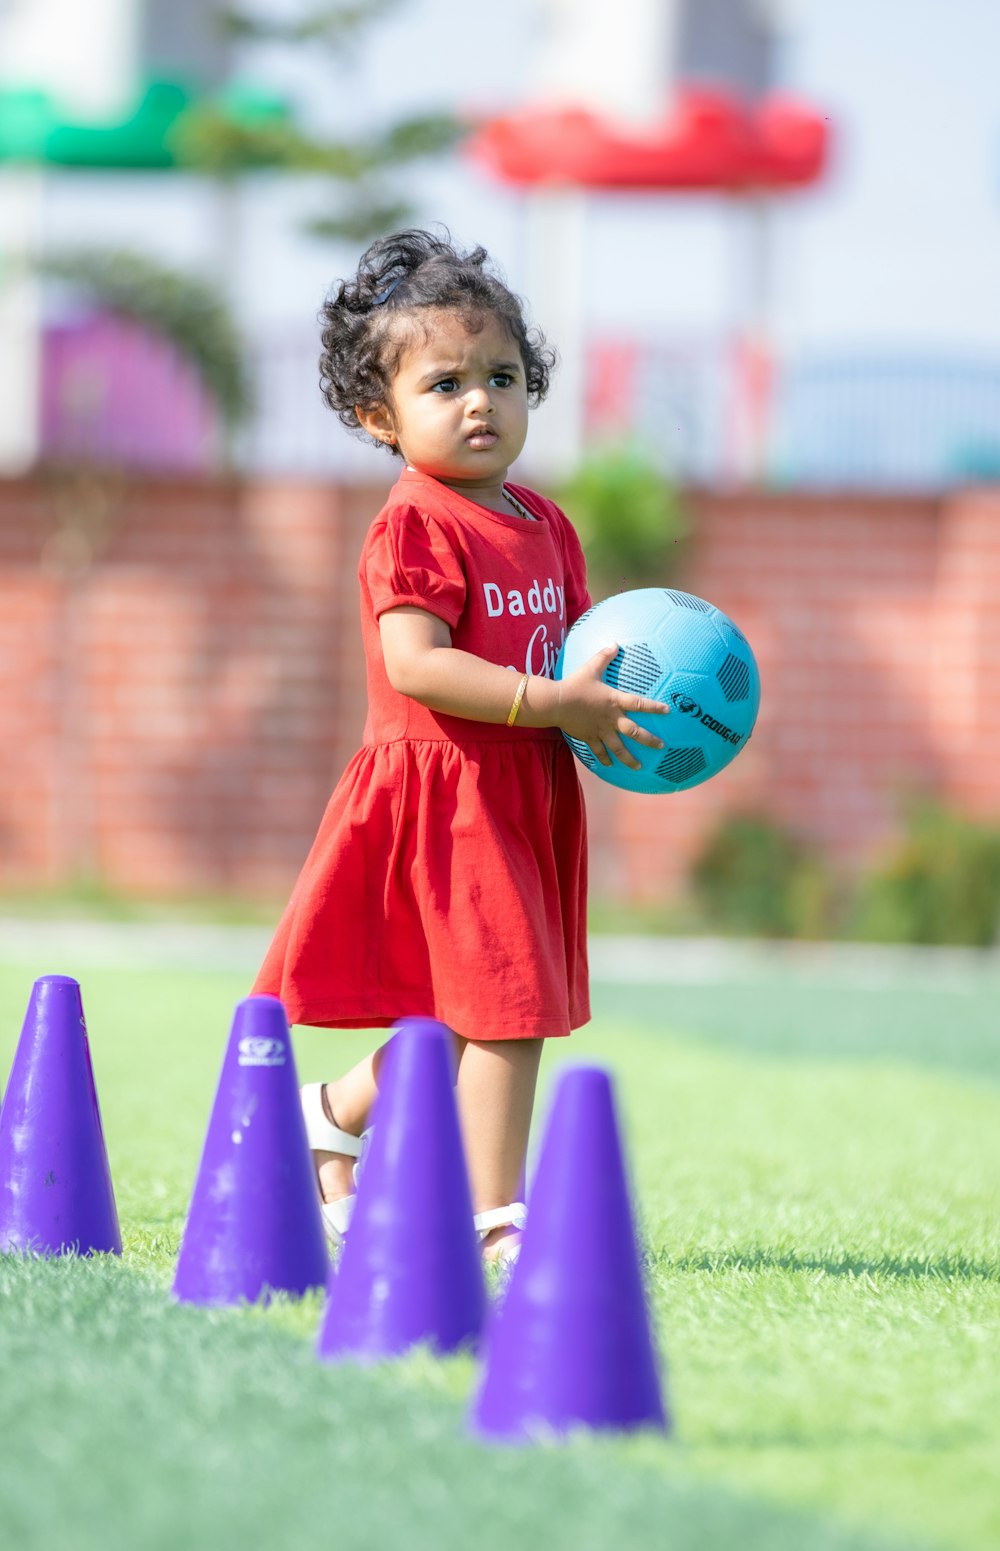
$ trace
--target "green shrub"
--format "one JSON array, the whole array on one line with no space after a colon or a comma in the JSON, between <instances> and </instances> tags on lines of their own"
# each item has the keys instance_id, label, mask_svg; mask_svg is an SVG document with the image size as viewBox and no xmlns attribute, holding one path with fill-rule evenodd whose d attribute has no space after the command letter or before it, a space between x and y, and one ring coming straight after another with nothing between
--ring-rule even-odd
<instances>
[{"instance_id":1,"label":"green shrub","mask_svg":"<svg viewBox=\"0 0 1000 1551\"><path fill-rule=\"evenodd\" d=\"M591 588L595 597L639 586L665 583L676 564L685 526L676 489L637 443L621 443L594 450L584 459L571 479L556 494L576 527L587 557Z\"/></svg>"},{"instance_id":2,"label":"green shrub","mask_svg":"<svg viewBox=\"0 0 1000 1551\"><path fill-rule=\"evenodd\" d=\"M810 847L774 820L762 815L744 814L727 817L706 842L692 868L690 879L695 901L705 918L705 924L713 929L759 936L817 938L828 933L834 915L834 889L830 873Z\"/></svg>"},{"instance_id":3,"label":"green shrub","mask_svg":"<svg viewBox=\"0 0 1000 1551\"><path fill-rule=\"evenodd\" d=\"M929 801L913 805L907 815L906 833L881 866L864 880L858 891L852 923L855 935L871 940L899 943L990 946L997 942L1000 925L1000 829L979 823Z\"/></svg>"}]
</instances>

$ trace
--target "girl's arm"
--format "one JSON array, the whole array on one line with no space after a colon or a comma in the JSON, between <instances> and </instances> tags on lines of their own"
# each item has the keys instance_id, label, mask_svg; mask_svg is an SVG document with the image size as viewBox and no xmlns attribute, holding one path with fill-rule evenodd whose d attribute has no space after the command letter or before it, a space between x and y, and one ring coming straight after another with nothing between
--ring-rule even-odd
<instances>
[{"instance_id":1,"label":"girl's arm","mask_svg":"<svg viewBox=\"0 0 1000 1551\"><path fill-rule=\"evenodd\" d=\"M392 688L437 712L495 724L506 724L521 675L452 646L450 628L433 613L407 604L383 612L378 622L385 665ZM600 676L619 648L610 644L574 673L560 682L536 675L529 678L517 717L518 727L555 727L588 745L600 763L611 766L613 756L626 766L639 769L639 764L622 740L623 736L653 748L663 748L662 740L630 719L634 713L668 714L669 705L612 688Z\"/></svg>"}]
</instances>

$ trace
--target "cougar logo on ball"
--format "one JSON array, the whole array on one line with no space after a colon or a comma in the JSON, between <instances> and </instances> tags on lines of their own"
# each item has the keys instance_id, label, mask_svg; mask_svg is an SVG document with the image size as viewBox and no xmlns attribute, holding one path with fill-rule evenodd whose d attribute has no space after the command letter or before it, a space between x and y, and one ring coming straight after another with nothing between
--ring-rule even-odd
<instances>
[{"instance_id":1,"label":"cougar logo on ball","mask_svg":"<svg viewBox=\"0 0 1000 1551\"><path fill-rule=\"evenodd\" d=\"M671 701L675 708L683 714L692 715L700 720L702 713L701 706L690 696L678 691L671 694Z\"/></svg>"}]
</instances>

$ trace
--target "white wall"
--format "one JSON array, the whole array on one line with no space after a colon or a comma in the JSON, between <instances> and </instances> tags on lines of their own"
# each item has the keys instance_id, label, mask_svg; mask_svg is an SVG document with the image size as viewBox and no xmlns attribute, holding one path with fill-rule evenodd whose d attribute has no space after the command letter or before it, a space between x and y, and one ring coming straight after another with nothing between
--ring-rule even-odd
<instances>
[{"instance_id":1,"label":"white wall","mask_svg":"<svg viewBox=\"0 0 1000 1551\"><path fill-rule=\"evenodd\" d=\"M82 119L111 117L131 103L136 87L136 0L9 0L0 13L0 86L32 84L50 93L68 112Z\"/></svg>"}]
</instances>

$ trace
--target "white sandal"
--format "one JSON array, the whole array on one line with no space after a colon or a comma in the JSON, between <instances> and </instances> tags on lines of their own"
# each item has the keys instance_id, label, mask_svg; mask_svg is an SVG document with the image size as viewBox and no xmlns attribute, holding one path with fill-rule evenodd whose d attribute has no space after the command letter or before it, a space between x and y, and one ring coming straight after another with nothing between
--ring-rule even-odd
<instances>
[{"instance_id":1,"label":"white sandal","mask_svg":"<svg viewBox=\"0 0 1000 1551\"><path fill-rule=\"evenodd\" d=\"M323 1083L305 1084L299 1091L308 1144L311 1151L324 1151L347 1155L356 1159L353 1171L354 1180L357 1184L373 1128L367 1128L360 1137L345 1131L330 1120L323 1103ZM505 1206L488 1210L474 1215L474 1225L481 1243L496 1228L509 1226L520 1232L527 1223L527 1208L523 1202L515 1202ZM355 1204L355 1196L351 1195L332 1201L321 1200L321 1209L326 1236L333 1247L341 1247L349 1228ZM512 1262L517 1256L519 1245L515 1245L503 1257Z\"/></svg>"},{"instance_id":2,"label":"white sandal","mask_svg":"<svg viewBox=\"0 0 1000 1551\"><path fill-rule=\"evenodd\" d=\"M509 1226L520 1232L524 1230L527 1220L527 1208L523 1202L514 1202L509 1205L480 1212L474 1216L474 1224L481 1244L495 1228ZM511 1265L516 1261L520 1251L520 1240L504 1249L499 1258Z\"/></svg>"},{"instance_id":3,"label":"white sandal","mask_svg":"<svg viewBox=\"0 0 1000 1551\"><path fill-rule=\"evenodd\" d=\"M311 1083L300 1088L300 1099L310 1151L325 1151L347 1155L356 1158L353 1173L356 1184L371 1132L369 1128L359 1137L345 1131L329 1120L323 1102L323 1083ZM321 1200L321 1209L326 1237L332 1246L339 1247L343 1242L349 1227L355 1201L354 1194L332 1201Z\"/></svg>"}]
</instances>

